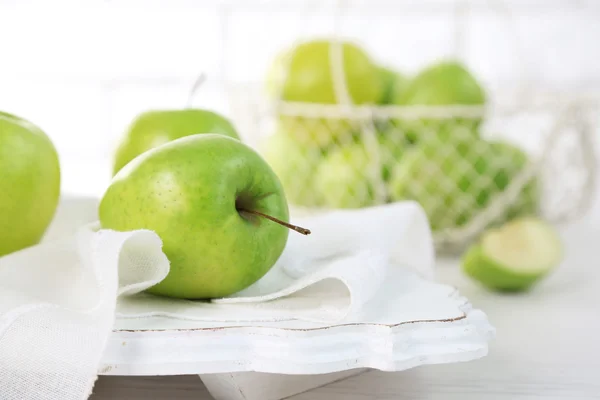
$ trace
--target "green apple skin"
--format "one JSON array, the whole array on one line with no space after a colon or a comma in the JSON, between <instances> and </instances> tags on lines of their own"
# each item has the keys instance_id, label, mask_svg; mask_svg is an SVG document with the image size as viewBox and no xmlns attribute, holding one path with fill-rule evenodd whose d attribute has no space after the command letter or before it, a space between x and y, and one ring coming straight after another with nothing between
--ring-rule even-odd
<instances>
[{"instance_id":1,"label":"green apple skin","mask_svg":"<svg viewBox=\"0 0 600 400\"><path fill-rule=\"evenodd\" d=\"M496 191L504 190L510 183L527 165L529 158L527 154L521 149L511 143L500 141L495 141L490 144L492 151L500 166L495 172L494 181ZM524 187L520 193L517 199L509 208L505 216L509 220L529 216L538 216L540 208L540 184L538 176L534 176Z\"/></svg>"},{"instance_id":2,"label":"green apple skin","mask_svg":"<svg viewBox=\"0 0 600 400\"><path fill-rule=\"evenodd\" d=\"M484 104L485 100L485 94L482 88L470 71L460 62L449 60L445 60L429 66L423 70L411 80L406 89L398 97L394 98L394 102L398 104L411 105L436 105L436 106L457 104L472 105Z\"/></svg>"},{"instance_id":3,"label":"green apple skin","mask_svg":"<svg viewBox=\"0 0 600 400\"><path fill-rule=\"evenodd\" d=\"M519 148L507 142L501 141L476 141L469 156L472 161L474 171L469 175L463 176L459 184L462 191L475 197L479 209L485 208L494 197L506 189L514 178L526 167L528 160L527 154ZM536 176L525 185L514 203L508 206L506 211L496 223L519 217L537 215L539 206L539 184ZM483 185L473 185L473 177L486 176L492 179Z\"/></svg>"},{"instance_id":4,"label":"green apple skin","mask_svg":"<svg viewBox=\"0 0 600 400\"><path fill-rule=\"evenodd\" d=\"M495 228L489 229L482 233L476 242L472 244L462 258L462 268L466 275L493 291L510 292L520 292L528 289L551 272L560 262L564 254L563 246L557 233L551 225L535 216L528 216L514 219Z\"/></svg>"},{"instance_id":5,"label":"green apple skin","mask_svg":"<svg viewBox=\"0 0 600 400\"><path fill-rule=\"evenodd\" d=\"M251 285L267 273L281 255L288 239L288 229L265 218L245 213L239 209L254 210L288 222L289 213L284 191L279 180L267 163L257 152L239 140L218 134L199 134L178 139L141 154L124 167L114 178L98 206L102 228L120 231L148 229L157 233L163 242L163 250L170 262L171 268L167 277L147 291L153 294L176 298L195 299L219 298L235 293Z\"/></svg>"},{"instance_id":6,"label":"green apple skin","mask_svg":"<svg viewBox=\"0 0 600 400\"><path fill-rule=\"evenodd\" d=\"M394 99L400 98L406 89L409 83L408 77L401 73L384 66L379 66L378 69L382 83L382 93L378 104L389 105L394 103Z\"/></svg>"},{"instance_id":7,"label":"green apple skin","mask_svg":"<svg viewBox=\"0 0 600 400\"><path fill-rule=\"evenodd\" d=\"M315 187L316 170L326 153L318 148L303 145L294 141L285 131L279 130L264 139L259 146L259 151L278 176L284 188L288 202L296 206L307 207L316 207L322 204L321 196Z\"/></svg>"},{"instance_id":8,"label":"green apple skin","mask_svg":"<svg viewBox=\"0 0 600 400\"><path fill-rule=\"evenodd\" d=\"M383 185L385 193L385 201L387 201L387 181L395 164L402 156L402 148L395 143L385 134L377 134L376 151L371 150L364 141L357 141L333 150L325 157L314 176L317 191L323 197L323 205L328 208L348 209L365 207L374 205L378 202L376 196L377 190L376 185Z\"/></svg>"},{"instance_id":9,"label":"green apple skin","mask_svg":"<svg viewBox=\"0 0 600 400\"><path fill-rule=\"evenodd\" d=\"M281 93L281 99L285 101L327 104L337 104L338 100L335 93L334 82L331 72L330 52L337 43L330 40L318 39L304 42L282 53L275 60L269 73L268 81L273 89L268 90L272 93ZM381 94L382 89L377 67L371 60L367 53L357 45L347 41L341 42L343 55L343 70L346 76L346 83L351 100L356 104L376 103Z\"/></svg>"},{"instance_id":10,"label":"green apple skin","mask_svg":"<svg viewBox=\"0 0 600 400\"><path fill-rule=\"evenodd\" d=\"M113 175L117 173L121 168L138 155L153 148L182 137L195 134L208 133L220 134L239 139L239 135L231 122L223 116L210 110L198 109L183 109L179 110L153 110L142 113L135 118L128 128L116 152L113 168Z\"/></svg>"},{"instance_id":11,"label":"green apple skin","mask_svg":"<svg viewBox=\"0 0 600 400\"><path fill-rule=\"evenodd\" d=\"M396 201L410 199L419 202L423 207L430 220L432 230L436 231L463 226L478 212L487 206L493 198L507 187L514 177L518 175L526 165L527 157L525 153L513 145L502 142L490 142L472 136L466 131L449 142L442 140L428 140L414 146L404 157L401 162L392 173L391 186L392 199ZM538 206L537 181L533 180L526 185L515 204L509 206L506 213L493 223L498 223L510 218L535 214Z\"/></svg>"},{"instance_id":12,"label":"green apple skin","mask_svg":"<svg viewBox=\"0 0 600 400\"><path fill-rule=\"evenodd\" d=\"M291 55L292 49L285 49L276 54L268 68L268 70L265 79L265 89L266 93L270 98L277 99L282 98L283 83L286 79L288 63Z\"/></svg>"},{"instance_id":13,"label":"green apple skin","mask_svg":"<svg viewBox=\"0 0 600 400\"><path fill-rule=\"evenodd\" d=\"M267 91L283 101L322 104L338 104L331 69L330 51L335 44L332 40L316 39L301 43L296 46L281 53L272 64L267 77ZM376 104L381 96L382 84L377 66L365 51L356 44L346 41L342 43L343 60L343 70L345 74L348 93L353 104ZM280 115L279 119L289 134L293 135L296 141L307 146L325 147L334 142L344 141L344 137L358 123L348 118L310 118L303 116Z\"/></svg>"},{"instance_id":14,"label":"green apple skin","mask_svg":"<svg viewBox=\"0 0 600 400\"><path fill-rule=\"evenodd\" d=\"M448 153L444 152L444 146L427 143L416 145L406 152L400 163L397 164L393 170L389 185L390 197L392 201L414 200L420 204L428 217L433 232L455 226L458 220L465 218L465 214L476 206L475 199L468 199L466 204L460 203L461 193L458 182L462 175L460 166L465 162L458 152L452 151Z\"/></svg>"},{"instance_id":15,"label":"green apple skin","mask_svg":"<svg viewBox=\"0 0 600 400\"><path fill-rule=\"evenodd\" d=\"M509 270L504 266L499 264L494 260L485 255L480 244L475 244L470 247L463 257L461 265L464 273L490 290L502 292L521 292L527 290L544 276L537 273L519 273Z\"/></svg>"},{"instance_id":16,"label":"green apple skin","mask_svg":"<svg viewBox=\"0 0 600 400\"><path fill-rule=\"evenodd\" d=\"M340 148L330 153L324 160L317 171L315 177L317 190L323 196L324 206L331 208L360 208L374 204L374 191L372 179L370 179L371 168L377 170L375 179L382 179L379 166L372 163L364 147L360 144L352 144L344 148Z\"/></svg>"},{"instance_id":17,"label":"green apple skin","mask_svg":"<svg viewBox=\"0 0 600 400\"><path fill-rule=\"evenodd\" d=\"M303 147L326 151L331 148L353 140L353 133L360 124L359 119L355 120L348 118L312 118L300 116L294 116L280 115L277 120L278 124L284 132L291 137L294 141Z\"/></svg>"},{"instance_id":18,"label":"green apple skin","mask_svg":"<svg viewBox=\"0 0 600 400\"><path fill-rule=\"evenodd\" d=\"M443 60L427 67L414 77L403 90L393 97L392 103L405 106L439 106L462 105L484 105L486 101L486 95L481 85L470 71L461 62L450 60ZM470 130L474 135L478 134L478 128L481 122L481 118L460 118L442 119L423 118L415 120L400 120L394 121L395 125L404 130L410 141L414 143L418 141L422 135L423 131L433 130L435 132L443 130L451 134L454 126L458 126Z\"/></svg>"},{"instance_id":19,"label":"green apple skin","mask_svg":"<svg viewBox=\"0 0 600 400\"><path fill-rule=\"evenodd\" d=\"M56 149L47 135L38 127L25 119L8 113L0 112L0 169L1 173L0 186L0 256L8 254L38 244L44 235L54 216L59 202L61 179L59 159Z\"/></svg>"}]
</instances>

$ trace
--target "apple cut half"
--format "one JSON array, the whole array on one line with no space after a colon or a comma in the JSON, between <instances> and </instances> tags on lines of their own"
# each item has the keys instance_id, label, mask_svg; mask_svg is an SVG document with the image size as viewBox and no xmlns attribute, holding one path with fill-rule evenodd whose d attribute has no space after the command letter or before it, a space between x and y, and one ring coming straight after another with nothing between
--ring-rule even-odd
<instances>
[{"instance_id":1,"label":"apple cut half","mask_svg":"<svg viewBox=\"0 0 600 400\"><path fill-rule=\"evenodd\" d=\"M464 256L462 262L463 271L469 276L488 288L498 291L522 291L527 289L551 271L562 260L563 250L561 240L553 227L540 219L533 217L528 217L513 220L498 228L485 232L477 243L471 246Z\"/></svg>"}]
</instances>

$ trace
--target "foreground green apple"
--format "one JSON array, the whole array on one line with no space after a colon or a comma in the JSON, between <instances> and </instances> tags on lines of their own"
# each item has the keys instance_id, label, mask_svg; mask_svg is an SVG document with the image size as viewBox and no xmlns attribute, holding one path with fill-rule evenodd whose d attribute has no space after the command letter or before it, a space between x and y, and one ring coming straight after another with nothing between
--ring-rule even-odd
<instances>
[{"instance_id":1,"label":"foreground green apple","mask_svg":"<svg viewBox=\"0 0 600 400\"><path fill-rule=\"evenodd\" d=\"M529 288L545 276L557 266L562 257L562 244L559 237L552 226L537 218L528 217L513 220L498 228L485 232L477 243L473 244L463 257L462 264L463 271L469 276L488 288L497 291L522 291Z\"/></svg>"},{"instance_id":2,"label":"foreground green apple","mask_svg":"<svg viewBox=\"0 0 600 400\"><path fill-rule=\"evenodd\" d=\"M483 105L486 101L486 95L480 84L470 71L459 61L445 60L429 66L423 70L408 83L405 89L397 94L391 101L395 104L406 106L441 106L464 105ZM406 131L406 135L414 142L418 141L424 132L444 130L446 134L452 134L453 126L469 129L476 136L477 129L481 122L481 118L463 118L450 116L450 118L429 118L425 117L412 120L396 120L395 124Z\"/></svg>"},{"instance_id":3,"label":"foreground green apple","mask_svg":"<svg viewBox=\"0 0 600 400\"><path fill-rule=\"evenodd\" d=\"M51 141L42 130L30 122L8 113L0 112L0 256L37 244L42 238L53 218L58 204L60 193L60 167L57 153Z\"/></svg>"},{"instance_id":4,"label":"foreground green apple","mask_svg":"<svg viewBox=\"0 0 600 400\"><path fill-rule=\"evenodd\" d=\"M335 51L335 41L320 39L303 42L281 53L274 61L269 70L267 78L267 91L283 101L322 104L336 104L340 102L336 95L336 89L332 69L331 56ZM341 43L343 58L341 70L345 75L344 81L352 104L376 104L381 96L382 84L377 66L373 63L367 53L356 44L346 41ZM281 121L285 126L285 130L294 137L296 141L305 145L314 145L323 147L335 141L339 141L354 125L353 121L343 116L339 118L298 116L280 115Z\"/></svg>"},{"instance_id":5,"label":"foreground green apple","mask_svg":"<svg viewBox=\"0 0 600 400\"><path fill-rule=\"evenodd\" d=\"M285 225L288 220L288 205L280 182L273 171L260 155L241 141L220 134L200 134L181 138L146 152L136 158L117 174L101 200L99 208L100 221L103 228L121 231L147 229L155 231L163 241L163 249L171 264L170 272L164 280L147 291L154 294L179 298L200 299L223 297L241 290L257 281L272 267L284 249L288 235L288 228L269 219L274 219Z\"/></svg>"},{"instance_id":6,"label":"foreground green apple","mask_svg":"<svg viewBox=\"0 0 600 400\"><path fill-rule=\"evenodd\" d=\"M390 137L384 133L376 135L374 148L369 147L366 138L340 147L330 152L324 159L314 175L317 192L322 196L323 205L329 208L360 208L374 205L378 203L378 195L382 196L380 200L387 201L387 187L386 182L394 165L402 158L403 147L392 141Z\"/></svg>"},{"instance_id":7,"label":"foreground green apple","mask_svg":"<svg viewBox=\"0 0 600 400\"><path fill-rule=\"evenodd\" d=\"M121 168L138 155L157 146L182 137L194 134L205 133L222 134L239 140L238 134L230 121L221 115L212 111L200 109L182 109L180 110L156 110L144 112L135 118L128 128L117 150L113 167L113 175L117 173Z\"/></svg>"},{"instance_id":8,"label":"foreground green apple","mask_svg":"<svg viewBox=\"0 0 600 400\"><path fill-rule=\"evenodd\" d=\"M325 154L322 150L316 147L306 146L296 142L284 131L279 131L267 137L260 143L259 150L279 178L284 188L287 200L295 206L314 207L323 203L320 194L315 187L315 177L316 171Z\"/></svg>"}]
</instances>

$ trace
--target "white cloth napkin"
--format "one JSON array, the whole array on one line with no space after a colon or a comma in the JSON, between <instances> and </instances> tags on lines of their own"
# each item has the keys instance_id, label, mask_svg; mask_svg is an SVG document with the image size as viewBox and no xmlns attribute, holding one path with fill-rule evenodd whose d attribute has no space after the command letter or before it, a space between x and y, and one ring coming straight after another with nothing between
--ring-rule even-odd
<instances>
[{"instance_id":1,"label":"white cloth napkin","mask_svg":"<svg viewBox=\"0 0 600 400\"><path fill-rule=\"evenodd\" d=\"M356 313L380 288L389 268L410 268L426 278L432 278L434 252L427 220L421 208L415 203L409 202L350 211L338 211L318 216L292 219L294 223L311 228L313 233L307 237L291 232L285 251L271 271L256 284L231 297L207 302L165 299L141 293L146 288L160 281L168 273L169 263L161 248L161 239L153 232L145 230L122 233L101 229L95 219L96 200L72 199L63 203L46 240L40 245L0 258L0 397L7 400L38 399L82 400L88 397L93 386L104 347L116 318L135 318L158 315L180 318L214 321L275 321L292 319L333 323Z\"/></svg>"}]
</instances>

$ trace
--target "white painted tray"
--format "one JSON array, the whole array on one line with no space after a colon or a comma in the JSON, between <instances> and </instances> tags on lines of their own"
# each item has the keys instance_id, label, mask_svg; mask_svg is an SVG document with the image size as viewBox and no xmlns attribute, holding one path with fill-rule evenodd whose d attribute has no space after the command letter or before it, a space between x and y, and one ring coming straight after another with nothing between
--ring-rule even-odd
<instances>
[{"instance_id":1,"label":"white painted tray","mask_svg":"<svg viewBox=\"0 0 600 400\"><path fill-rule=\"evenodd\" d=\"M107 346L100 372L107 375L164 375L226 373L248 371L284 374L324 374L358 368L373 368L386 371L399 371L425 364L449 363L472 360L487 355L489 341L495 332L483 312L472 308L467 300L450 287L421 279L406 271L411 288L409 295L403 298L404 308L382 311L382 320L393 321L385 323L344 323L328 325L296 321L249 324L230 324L160 318L119 319Z\"/></svg>"},{"instance_id":2,"label":"white painted tray","mask_svg":"<svg viewBox=\"0 0 600 400\"><path fill-rule=\"evenodd\" d=\"M401 371L421 365L462 362L484 357L488 351L488 344L495 332L482 311L472 308L467 300L450 287L424 280L408 272L406 285L412 287L400 308L396 305L381 314L388 323L344 323L328 325L294 321L239 325L159 318L119 319L107 345L99 373L105 375L165 375L198 374L216 400L278 400L372 369L388 371Z\"/></svg>"}]
</instances>

